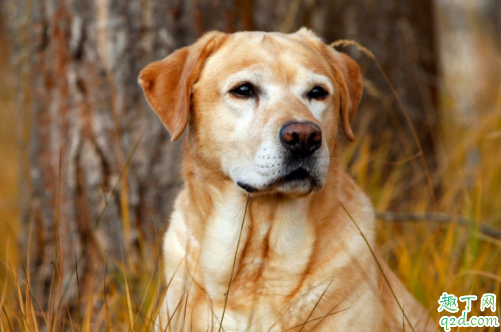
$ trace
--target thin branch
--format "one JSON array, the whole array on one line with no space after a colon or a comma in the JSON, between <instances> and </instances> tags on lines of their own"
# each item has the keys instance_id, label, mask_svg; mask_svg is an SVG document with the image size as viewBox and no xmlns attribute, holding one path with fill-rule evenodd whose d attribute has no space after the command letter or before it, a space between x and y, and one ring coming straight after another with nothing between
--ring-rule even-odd
<instances>
[{"instance_id":1,"label":"thin branch","mask_svg":"<svg viewBox=\"0 0 501 332\"><path fill-rule=\"evenodd\" d=\"M381 220L395 222L412 222L425 221L441 223L449 223L454 222L461 226L478 227L478 231L483 234L496 239L501 239L501 230L492 226L479 222L478 223L465 217L441 213L426 212L424 213L410 213L392 212L389 211L385 212L376 212L376 217Z\"/></svg>"}]
</instances>

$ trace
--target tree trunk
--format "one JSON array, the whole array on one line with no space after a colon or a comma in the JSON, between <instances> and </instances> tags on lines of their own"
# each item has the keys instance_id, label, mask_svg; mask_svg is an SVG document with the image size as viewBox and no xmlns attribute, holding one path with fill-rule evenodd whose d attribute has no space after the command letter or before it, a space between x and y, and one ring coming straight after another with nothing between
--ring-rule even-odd
<instances>
[{"instance_id":1,"label":"tree trunk","mask_svg":"<svg viewBox=\"0 0 501 332\"><path fill-rule=\"evenodd\" d=\"M152 246L144 244L157 242L166 227L166 221L181 183L179 175L180 143L171 143L168 134L147 104L137 83L138 73L148 62L163 58L175 49L194 42L203 32L215 29L228 32L239 30L279 30L288 32L304 25L309 26L329 42L343 37L358 40L373 50L395 85L423 137L424 147L432 149L429 140L434 119L435 94L432 83L435 70L430 0L407 2L389 0L376 7L374 1L283 1L256 0L252 1L170 0L107 0L99 1L43 0L37 1L3 0L8 17L20 115L23 123L20 139L28 154L21 172L22 247L30 256L31 269L42 282L33 283L35 294L43 300L48 294L53 268L50 262L54 260L64 270L69 289L74 289L75 278L69 271L74 270L76 258L80 280L89 279L94 273L104 252L111 258L121 259L122 253L149 252ZM368 117L378 126L386 121L386 112L373 113L375 102L372 93L366 93L361 118ZM378 89L385 86L379 74L372 69L367 71L367 77ZM65 299L72 300L75 294L70 292Z\"/></svg>"},{"instance_id":2,"label":"tree trunk","mask_svg":"<svg viewBox=\"0 0 501 332\"><path fill-rule=\"evenodd\" d=\"M140 244L158 242L157 235L161 237L176 194L181 184L178 168L180 161L180 143L171 143L167 132L150 109L137 82L138 73L147 63L164 57L177 48L193 42L206 30L213 29L228 31L245 28L240 22L235 5L205 1L190 2L156 0L112 1L61 1L57 0L27 1L7 0L5 4L12 40L12 60L15 68L19 110L23 123L22 143L29 152L22 174L22 248L29 251L31 267L39 281L33 283L35 293L43 299L47 297L53 270L51 262L56 260L56 230L60 236L59 261L72 290L76 279L70 272L75 268L75 256L78 261L80 280L90 280L105 249L109 258L121 259L123 251L132 252L136 249L153 250ZM66 296L72 300L73 293Z\"/></svg>"},{"instance_id":3,"label":"tree trunk","mask_svg":"<svg viewBox=\"0 0 501 332\"><path fill-rule=\"evenodd\" d=\"M415 129L429 168L433 170L436 165L436 144L439 133L437 104L438 88L437 65L438 57L435 48L435 32L433 6L433 0L408 1L392 0L377 1L371 0L358 0L354 1L325 1L323 5L317 9L319 31L327 40L350 39L357 41L372 51L398 94ZM344 49L360 63L364 77L364 96L359 109L360 115L356 121L358 132L369 132L373 140L373 148L389 142L390 150L387 158L393 161L402 160L419 151L403 112L383 77L372 60L351 46ZM415 185L425 182L426 173L419 158L409 163L409 180Z\"/></svg>"}]
</instances>

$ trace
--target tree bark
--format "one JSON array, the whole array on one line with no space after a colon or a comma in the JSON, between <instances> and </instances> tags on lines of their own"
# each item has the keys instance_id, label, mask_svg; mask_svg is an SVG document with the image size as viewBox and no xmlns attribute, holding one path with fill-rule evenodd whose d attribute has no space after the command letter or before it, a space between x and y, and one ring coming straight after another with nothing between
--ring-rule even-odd
<instances>
[{"instance_id":1,"label":"tree bark","mask_svg":"<svg viewBox=\"0 0 501 332\"><path fill-rule=\"evenodd\" d=\"M325 2L316 10L318 30L327 40L350 39L357 41L372 51L397 92L415 129L429 168L433 170L436 165L436 143L439 136L439 113L437 109L438 85L437 60L433 4L433 0L411 1L387 0L380 1L366 0ZM361 66L364 77L364 96L359 109L360 115L356 121L358 131L371 133L374 149L384 142L390 142L390 152L387 158L393 160L402 160L417 152L418 148L404 114L387 84L372 60L351 46L343 50L354 57ZM425 172L418 157L409 167L409 180L415 184L425 182Z\"/></svg>"},{"instance_id":2,"label":"tree bark","mask_svg":"<svg viewBox=\"0 0 501 332\"><path fill-rule=\"evenodd\" d=\"M113 1L61 1L57 0L29 1L7 0L5 4L12 43L12 61L15 68L19 110L24 129L20 136L22 144L29 151L22 174L21 186L22 198L22 248L30 254L31 271L35 271L38 282L33 282L34 291L42 300L47 298L53 271L51 262L56 260L55 246L59 244L58 261L72 290L76 280L72 272L77 258L80 280L88 280L93 275L104 252L112 259L121 259L123 251L153 250L140 244L159 242L181 182L178 169L180 161L180 143L171 143L167 131L149 108L137 83L138 72L148 63L164 57L177 48L192 43L206 30L215 29L226 31L245 28L245 12L241 25L235 4L210 1L171 1L155 0ZM71 301L75 293L65 296ZM58 233L60 244L55 240Z\"/></svg>"},{"instance_id":3,"label":"tree bark","mask_svg":"<svg viewBox=\"0 0 501 332\"><path fill-rule=\"evenodd\" d=\"M435 72L434 42L430 0L407 2L388 0L376 6L375 1L301 1L237 0L231 1L197 0L91 0L85 1L63 0L4 0L9 24L20 114L23 124L19 137L28 154L21 172L22 247L30 256L31 269L42 282L33 283L37 296L42 299L47 298L53 270L50 262L55 260L57 242L60 250L57 263L64 270L69 289L74 289L75 277L67 271L75 270L75 257L79 260L78 269L80 280L88 279L93 275L104 252L110 257L120 260L123 252L146 254L154 249L145 244L157 242L165 230L174 199L181 184L178 168L181 159L179 142L172 143L165 129L148 106L137 83L138 73L148 62L162 58L177 48L193 43L203 32L215 29L228 32L240 30L276 30L290 32L301 26L309 26L328 41L344 38L355 39L372 49L386 70L423 136L423 146L432 150L430 138L435 117L435 95L433 84ZM378 129L384 122L385 112L374 113L376 106L382 104L367 92L360 113L371 120ZM385 86L379 74L370 68L365 75L377 88ZM66 296L69 302L76 294L70 292Z\"/></svg>"}]
</instances>

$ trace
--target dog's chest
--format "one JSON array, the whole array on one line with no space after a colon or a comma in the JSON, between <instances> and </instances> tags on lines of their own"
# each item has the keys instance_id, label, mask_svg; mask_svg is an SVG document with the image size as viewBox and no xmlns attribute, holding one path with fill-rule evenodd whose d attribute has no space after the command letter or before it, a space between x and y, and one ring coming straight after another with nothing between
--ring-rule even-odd
<instances>
[{"instance_id":1,"label":"dog's chest","mask_svg":"<svg viewBox=\"0 0 501 332\"><path fill-rule=\"evenodd\" d=\"M304 208L301 204L281 206L277 205L272 213L260 208L258 204L251 210L247 211L244 222L244 210L231 208L231 202L220 207L208 222L206 236L202 247L201 262L205 287L212 300L216 302L224 301L231 281L228 298L229 306L242 307L251 306L258 302L269 301L275 304L279 304L286 301L288 296L296 290L308 265L313 245L313 234L307 222ZM239 299L233 303L232 299ZM242 205L232 202L237 206Z\"/></svg>"}]
</instances>

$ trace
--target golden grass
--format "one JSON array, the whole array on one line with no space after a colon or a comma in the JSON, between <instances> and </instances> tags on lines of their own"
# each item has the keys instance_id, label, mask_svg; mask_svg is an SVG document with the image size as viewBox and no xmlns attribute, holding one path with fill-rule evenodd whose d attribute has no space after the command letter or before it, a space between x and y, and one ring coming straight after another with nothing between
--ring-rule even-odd
<instances>
[{"instance_id":1,"label":"golden grass","mask_svg":"<svg viewBox=\"0 0 501 332\"><path fill-rule=\"evenodd\" d=\"M443 291L458 295L476 294L480 298L483 293L491 292L500 295L501 277L501 241L480 233L478 229L478 221L500 228L501 190L501 138L493 138L493 134L501 131L501 103L500 103L475 126L464 128L456 124L454 128L446 128L455 138L446 149L443 158L445 164L433 177L435 185L441 185L442 192L437 201L439 211L467 217L476 223L469 227L460 226L455 223L441 224L426 221L420 222L398 223L378 222L379 244L383 255L408 288L431 312L433 317L437 317L438 300ZM377 211L386 211L389 205L399 201L399 187L407 183L409 179L401 178L399 169L405 165L397 166L386 182L381 183L378 177L366 173L367 167L359 163L368 163L372 160L384 161L386 154L385 148L381 147L380 151L373 151L370 156L362 157L351 168L355 178L365 180L359 182L372 199ZM434 211L424 176L417 188L421 190L421 194L406 200L405 209L413 212ZM478 163L473 167L468 165L466 160L469 153L478 153ZM479 300L473 307L472 315L480 315ZM367 143L359 142L362 146Z\"/></svg>"},{"instance_id":2,"label":"golden grass","mask_svg":"<svg viewBox=\"0 0 501 332\"><path fill-rule=\"evenodd\" d=\"M499 96L494 104L478 106L478 120L466 126L455 120L453 107L443 107L443 121L438 168L427 175L420 158L418 146L405 150L399 162L388 160L388 145L383 144L375 150L371 150L372 134L360 137L356 143L348 146L344 158L344 163L357 182L371 198L377 211L386 211L389 207L408 212L440 211L455 216L464 216L474 222L467 227L452 222L440 224L432 221L410 222L392 222L378 221L378 242L383 256L415 297L429 309L433 320L438 320L437 301L444 291L458 295L475 294L480 298L483 293L489 292L501 295L501 240L493 238L479 232L479 222L501 229L501 96L497 87L492 93ZM86 298L79 297L79 307L85 308L82 315L71 316L59 305L62 294L62 274L55 268L49 304L41 308L37 298L31 292L29 270L20 266L15 250L15 238L17 230L17 153L13 130L14 122L11 92L6 93L5 84L1 92L0 153L4 166L0 175L0 265L0 331L152 331L159 304L165 293L159 270L158 247L154 254L137 261L128 260L126 252L122 261L108 262L104 256L99 268L107 270L109 266L115 267L112 274L105 274L104 279L95 278L91 281L96 291ZM404 171L410 166L423 171L410 180ZM411 197L401 197L412 179L414 188ZM441 188L440 194L434 199L430 191L430 183ZM477 300L470 315L481 315ZM383 180L382 172L390 163L391 171ZM492 327L483 331L496 331ZM498 302L498 316L501 310Z\"/></svg>"},{"instance_id":3,"label":"golden grass","mask_svg":"<svg viewBox=\"0 0 501 332\"><path fill-rule=\"evenodd\" d=\"M7 56L6 52L0 52L0 94L0 159L2 167L0 174L0 257L3 261L8 253L17 262L17 257L16 246L18 227L17 228L18 213L18 152L15 135L16 123L16 117L13 102L13 88L10 83L11 73L7 64ZM5 274L5 270L0 267L0 287L2 287ZM6 42L0 32L0 42L3 46Z\"/></svg>"}]
</instances>

